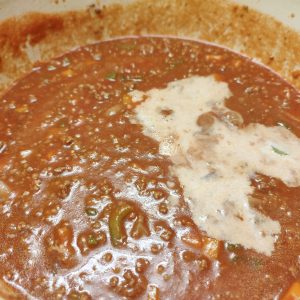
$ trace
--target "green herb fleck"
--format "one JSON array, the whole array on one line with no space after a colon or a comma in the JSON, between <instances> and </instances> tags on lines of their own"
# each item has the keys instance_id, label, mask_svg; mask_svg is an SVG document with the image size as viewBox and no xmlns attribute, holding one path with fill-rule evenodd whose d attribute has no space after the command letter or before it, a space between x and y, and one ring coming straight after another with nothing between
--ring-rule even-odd
<instances>
[{"instance_id":1,"label":"green herb fleck","mask_svg":"<svg viewBox=\"0 0 300 300\"><path fill-rule=\"evenodd\" d=\"M70 62L68 58L66 56L63 60L62 65L64 67L71 65L70 64Z\"/></svg>"},{"instance_id":2,"label":"green herb fleck","mask_svg":"<svg viewBox=\"0 0 300 300\"><path fill-rule=\"evenodd\" d=\"M289 154L285 152L273 146L272 145L272 150L277 154L283 156L285 156Z\"/></svg>"},{"instance_id":3,"label":"green herb fleck","mask_svg":"<svg viewBox=\"0 0 300 300\"><path fill-rule=\"evenodd\" d=\"M107 100L110 98L110 94L106 92L103 92L103 97L106 101Z\"/></svg>"},{"instance_id":4,"label":"green herb fleck","mask_svg":"<svg viewBox=\"0 0 300 300\"><path fill-rule=\"evenodd\" d=\"M95 61L100 61L102 57L100 54L94 54L93 57Z\"/></svg>"},{"instance_id":5,"label":"green herb fleck","mask_svg":"<svg viewBox=\"0 0 300 300\"><path fill-rule=\"evenodd\" d=\"M88 216L96 216L98 212L95 208L87 208L85 211Z\"/></svg>"},{"instance_id":6,"label":"green herb fleck","mask_svg":"<svg viewBox=\"0 0 300 300\"><path fill-rule=\"evenodd\" d=\"M255 268L260 268L262 266L263 262L261 259L254 257L249 257L248 260L249 265L253 266Z\"/></svg>"},{"instance_id":7,"label":"green herb fleck","mask_svg":"<svg viewBox=\"0 0 300 300\"><path fill-rule=\"evenodd\" d=\"M110 81L115 81L117 76L117 73L115 72L111 72L107 74L105 78Z\"/></svg>"},{"instance_id":8,"label":"green herb fleck","mask_svg":"<svg viewBox=\"0 0 300 300\"><path fill-rule=\"evenodd\" d=\"M91 234L88 236L88 237L87 241L89 245L93 245L93 246L98 244L98 242L95 236Z\"/></svg>"},{"instance_id":9,"label":"green herb fleck","mask_svg":"<svg viewBox=\"0 0 300 300\"><path fill-rule=\"evenodd\" d=\"M47 68L48 71L52 71L56 70L56 67L52 65L49 65Z\"/></svg>"},{"instance_id":10,"label":"green herb fleck","mask_svg":"<svg viewBox=\"0 0 300 300\"><path fill-rule=\"evenodd\" d=\"M140 75L138 75L131 78L131 80L135 82L139 82L143 81L143 77Z\"/></svg>"}]
</instances>

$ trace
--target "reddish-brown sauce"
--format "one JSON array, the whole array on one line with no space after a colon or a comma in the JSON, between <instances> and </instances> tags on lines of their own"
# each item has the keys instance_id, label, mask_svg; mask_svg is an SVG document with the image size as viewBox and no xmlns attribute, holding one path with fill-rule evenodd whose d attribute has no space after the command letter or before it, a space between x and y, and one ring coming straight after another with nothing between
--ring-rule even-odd
<instances>
[{"instance_id":1,"label":"reddish-brown sauce","mask_svg":"<svg viewBox=\"0 0 300 300\"><path fill-rule=\"evenodd\" d=\"M18 290L21 299L112 299L122 298L159 299L272 299L283 294L294 281L300 278L300 189L287 187L277 180L258 175L253 181L256 191L252 205L281 224L281 233L271 257L225 242L218 243L218 257L205 251L206 237L191 220L178 180L169 174L170 161L158 154L158 144L142 134L142 128L128 121L133 108L127 93L134 89L143 90L165 87L169 81L195 75L214 75L220 80L228 83L233 95L227 102L227 106L241 114L245 123L258 122L269 126L279 124L288 127L300 137L300 95L294 88L274 73L244 57L225 49L194 41L166 38L152 37L148 38L128 38L104 42L81 48L37 67L2 96L0 106L0 181L6 185L0 193L0 278ZM180 196L181 206L171 207L167 200L171 194ZM112 220L118 214L120 232L115 232L116 220Z\"/></svg>"}]
</instances>

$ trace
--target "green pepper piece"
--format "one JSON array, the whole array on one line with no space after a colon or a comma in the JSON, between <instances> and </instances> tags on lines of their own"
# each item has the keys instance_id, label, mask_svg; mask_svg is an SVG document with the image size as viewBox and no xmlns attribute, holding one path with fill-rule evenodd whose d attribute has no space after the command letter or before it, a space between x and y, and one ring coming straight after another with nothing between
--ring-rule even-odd
<instances>
[{"instance_id":1,"label":"green pepper piece","mask_svg":"<svg viewBox=\"0 0 300 300\"><path fill-rule=\"evenodd\" d=\"M127 237L124 226L124 221L128 215L134 211L134 207L131 205L127 203L122 203L114 208L111 212L109 219L109 229L111 240L112 245L115 247L119 247L123 245L127 238Z\"/></svg>"},{"instance_id":2,"label":"green pepper piece","mask_svg":"<svg viewBox=\"0 0 300 300\"><path fill-rule=\"evenodd\" d=\"M85 211L88 216L96 216L98 212L95 208L86 208L86 210Z\"/></svg>"},{"instance_id":3,"label":"green pepper piece","mask_svg":"<svg viewBox=\"0 0 300 300\"><path fill-rule=\"evenodd\" d=\"M105 78L110 81L116 81L117 75L117 73L113 71L109 73L108 73Z\"/></svg>"}]
</instances>

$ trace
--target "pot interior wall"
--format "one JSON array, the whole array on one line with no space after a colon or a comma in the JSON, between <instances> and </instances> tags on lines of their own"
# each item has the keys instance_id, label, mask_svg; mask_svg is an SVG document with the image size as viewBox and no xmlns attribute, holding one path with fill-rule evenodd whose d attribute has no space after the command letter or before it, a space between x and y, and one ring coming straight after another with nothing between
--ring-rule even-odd
<instances>
[{"instance_id":1,"label":"pot interior wall","mask_svg":"<svg viewBox=\"0 0 300 300\"><path fill-rule=\"evenodd\" d=\"M243 6L223 0L159 1L152 0L144 1L100 1L85 0L67 1L31 0L24 2L20 0L8 1L1 0L0 18L16 15L17 17L7 19L0 24L0 90L6 88L17 78L31 69L36 62L46 60L78 46L118 36L152 34L169 35L207 40L236 50L254 58L271 67L300 88L300 54L298 50L300 46L300 35L276 20L272 17L257 12L245 4L265 10L269 6L265 5L268 0L258 1L242 0ZM282 17L286 17L287 11L283 10ZM279 13L280 10L273 8L273 12ZM31 12L31 7L40 12ZM275 3L284 3L279 0Z\"/></svg>"}]
</instances>

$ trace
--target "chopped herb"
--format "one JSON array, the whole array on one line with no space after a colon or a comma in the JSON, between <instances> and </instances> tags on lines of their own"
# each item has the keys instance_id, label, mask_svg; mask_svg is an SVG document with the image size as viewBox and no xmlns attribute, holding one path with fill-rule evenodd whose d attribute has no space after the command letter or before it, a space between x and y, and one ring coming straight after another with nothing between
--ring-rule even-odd
<instances>
[{"instance_id":1,"label":"chopped herb","mask_svg":"<svg viewBox=\"0 0 300 300\"><path fill-rule=\"evenodd\" d=\"M143 77L140 75L138 75L131 78L131 80L135 82L139 82L143 81Z\"/></svg>"},{"instance_id":2,"label":"chopped herb","mask_svg":"<svg viewBox=\"0 0 300 300\"><path fill-rule=\"evenodd\" d=\"M133 238L138 239L144 236L150 236L150 232L147 224L145 218L145 216L141 215L139 215L135 223L134 224L130 233Z\"/></svg>"},{"instance_id":3,"label":"chopped herb","mask_svg":"<svg viewBox=\"0 0 300 300\"><path fill-rule=\"evenodd\" d=\"M96 216L98 212L95 208L87 208L85 211L88 216Z\"/></svg>"},{"instance_id":4,"label":"chopped herb","mask_svg":"<svg viewBox=\"0 0 300 300\"><path fill-rule=\"evenodd\" d=\"M110 81L115 81L117 76L117 73L115 72L111 72L107 74L105 78Z\"/></svg>"},{"instance_id":5,"label":"chopped herb","mask_svg":"<svg viewBox=\"0 0 300 300\"><path fill-rule=\"evenodd\" d=\"M272 145L272 150L277 154L283 156L285 156L289 154L285 152L273 146Z\"/></svg>"},{"instance_id":6,"label":"chopped herb","mask_svg":"<svg viewBox=\"0 0 300 300\"><path fill-rule=\"evenodd\" d=\"M236 244L226 243L226 249L231 252L234 252L242 248L241 247L239 244Z\"/></svg>"},{"instance_id":7,"label":"chopped herb","mask_svg":"<svg viewBox=\"0 0 300 300\"><path fill-rule=\"evenodd\" d=\"M255 268L260 268L262 266L263 262L261 259L254 257L249 257L248 260L249 265L253 266Z\"/></svg>"},{"instance_id":8,"label":"chopped herb","mask_svg":"<svg viewBox=\"0 0 300 300\"><path fill-rule=\"evenodd\" d=\"M100 59L102 58L100 54L94 54L93 56L94 60L98 61L102 60Z\"/></svg>"},{"instance_id":9,"label":"chopped herb","mask_svg":"<svg viewBox=\"0 0 300 300\"><path fill-rule=\"evenodd\" d=\"M98 244L98 242L95 236L91 234L88 236L88 237L87 241L89 245L93 245L93 246Z\"/></svg>"},{"instance_id":10,"label":"chopped herb","mask_svg":"<svg viewBox=\"0 0 300 300\"><path fill-rule=\"evenodd\" d=\"M144 77L140 75L132 76L132 77L124 75L125 74L119 74L118 76L119 80L123 82L124 81L142 82L144 78L142 78Z\"/></svg>"},{"instance_id":11,"label":"chopped herb","mask_svg":"<svg viewBox=\"0 0 300 300\"><path fill-rule=\"evenodd\" d=\"M68 58L66 56L63 60L62 65L64 67L71 65L70 64L70 62Z\"/></svg>"},{"instance_id":12,"label":"chopped herb","mask_svg":"<svg viewBox=\"0 0 300 300\"><path fill-rule=\"evenodd\" d=\"M102 92L104 93L102 94L104 99L107 100L110 98L110 94L106 92Z\"/></svg>"},{"instance_id":13,"label":"chopped herb","mask_svg":"<svg viewBox=\"0 0 300 300\"><path fill-rule=\"evenodd\" d=\"M67 77L71 77L75 74L74 73L72 69L66 69L66 70L62 72L62 76L63 75Z\"/></svg>"},{"instance_id":14,"label":"chopped herb","mask_svg":"<svg viewBox=\"0 0 300 300\"><path fill-rule=\"evenodd\" d=\"M51 65L47 67L47 70L50 71L56 70L56 67L52 65Z\"/></svg>"}]
</instances>

